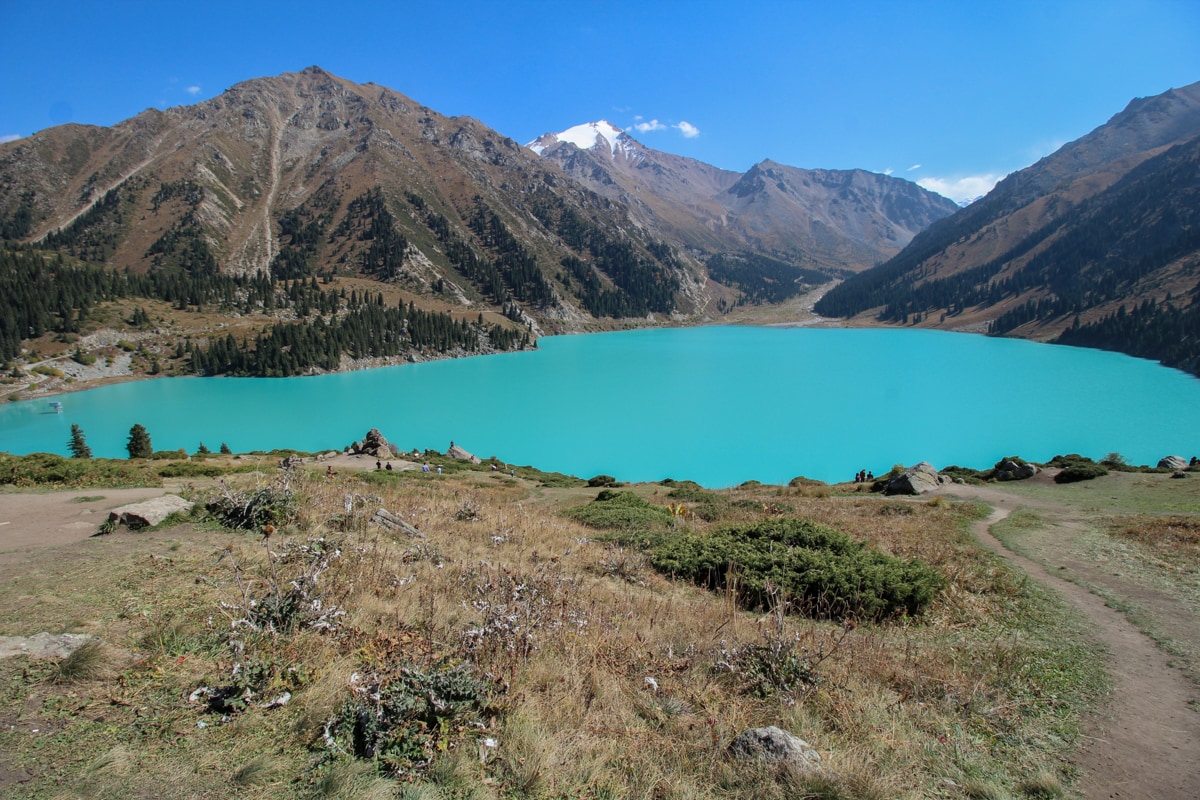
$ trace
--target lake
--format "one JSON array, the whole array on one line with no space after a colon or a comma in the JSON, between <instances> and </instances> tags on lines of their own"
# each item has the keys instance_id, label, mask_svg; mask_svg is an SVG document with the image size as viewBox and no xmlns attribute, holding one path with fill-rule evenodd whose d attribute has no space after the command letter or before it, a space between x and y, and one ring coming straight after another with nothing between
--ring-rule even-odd
<instances>
[{"instance_id":1,"label":"lake","mask_svg":"<svg viewBox=\"0 0 1200 800\"><path fill-rule=\"evenodd\" d=\"M1008 454L1040 462L1072 451L1098 459L1115 450L1132 463L1156 463L1163 455L1200 455L1200 379L1147 361L1107 352L964 334L917 330L713 327L543 337L539 350L302 378L167 378L118 384L76 393L0 406L0 449L11 453L52 452L66 455L71 423L80 425L95 456L124 457L129 428L137 422L148 428L155 450L196 449L202 440L213 452L225 441L236 452L290 447L310 451L341 449L376 426L396 447L445 450L451 441L478 455L588 477L603 473L628 481L690 479L713 488L752 480L778 484L800 475L831 482L849 480L861 468L883 473L898 463L987 467ZM63 401L63 414L47 413L49 399Z\"/></svg>"}]
</instances>

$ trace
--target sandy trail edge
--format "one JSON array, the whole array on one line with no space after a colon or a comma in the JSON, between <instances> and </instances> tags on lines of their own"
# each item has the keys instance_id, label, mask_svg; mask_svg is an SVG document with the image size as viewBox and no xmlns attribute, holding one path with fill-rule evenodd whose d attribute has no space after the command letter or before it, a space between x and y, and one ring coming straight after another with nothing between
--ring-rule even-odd
<instances>
[{"instance_id":1,"label":"sandy trail edge","mask_svg":"<svg viewBox=\"0 0 1200 800\"><path fill-rule=\"evenodd\" d=\"M1170 657L1119 613L1086 589L1056 576L1032 560L1013 553L991 534L990 528L1017 508L1032 503L990 488L955 486L946 493L980 499L994 506L992 515L972 524L972 530L981 543L1028 574L1033 579L1054 590L1087 615L1106 650L1106 664L1114 684L1103 710L1085 723L1085 743L1074 759L1082 774L1079 786L1088 800L1196 800L1200 795L1200 714L1188 706L1189 701L1200 704L1200 691L1178 670L1170 666Z\"/></svg>"}]
</instances>

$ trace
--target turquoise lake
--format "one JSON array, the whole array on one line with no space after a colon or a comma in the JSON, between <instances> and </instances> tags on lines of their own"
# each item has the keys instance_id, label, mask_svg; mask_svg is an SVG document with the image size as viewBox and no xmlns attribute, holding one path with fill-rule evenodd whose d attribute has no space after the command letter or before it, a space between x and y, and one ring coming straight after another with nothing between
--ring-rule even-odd
<instances>
[{"instance_id":1,"label":"turquoise lake","mask_svg":"<svg viewBox=\"0 0 1200 800\"><path fill-rule=\"evenodd\" d=\"M445 450L451 440L477 455L588 477L605 472L627 481L690 479L714 488L752 480L782 484L799 475L831 482L851 479L860 468L882 473L898 463L987 467L1008 454L1039 461L1072 451L1098 459L1115 450L1134 463L1156 463L1163 455L1200 455L1200 380L1148 361L1106 352L971 335L915 330L701 327L542 338L537 351L423 363L349 373L288 379L176 378L138 381L0 407L0 451L66 453L71 423L80 425L95 456L124 457L130 426L144 424L156 450L196 449L202 440L214 452L223 441L236 452L289 447L309 451L341 449L376 426L396 447ZM49 399L63 401L63 414L47 413Z\"/></svg>"}]
</instances>

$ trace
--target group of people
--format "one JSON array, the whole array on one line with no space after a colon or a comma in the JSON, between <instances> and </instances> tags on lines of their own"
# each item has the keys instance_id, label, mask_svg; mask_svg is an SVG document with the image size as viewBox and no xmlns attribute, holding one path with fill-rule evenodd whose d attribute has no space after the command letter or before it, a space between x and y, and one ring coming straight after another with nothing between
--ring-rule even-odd
<instances>
[{"instance_id":1,"label":"group of people","mask_svg":"<svg viewBox=\"0 0 1200 800\"><path fill-rule=\"evenodd\" d=\"M383 466L381 461L377 460L376 465L376 470L385 469L388 471L392 471L393 467L390 461L386 463L386 467Z\"/></svg>"},{"instance_id":2,"label":"group of people","mask_svg":"<svg viewBox=\"0 0 1200 800\"><path fill-rule=\"evenodd\" d=\"M862 470L856 473L854 482L857 483L873 482L875 478L872 471Z\"/></svg>"}]
</instances>

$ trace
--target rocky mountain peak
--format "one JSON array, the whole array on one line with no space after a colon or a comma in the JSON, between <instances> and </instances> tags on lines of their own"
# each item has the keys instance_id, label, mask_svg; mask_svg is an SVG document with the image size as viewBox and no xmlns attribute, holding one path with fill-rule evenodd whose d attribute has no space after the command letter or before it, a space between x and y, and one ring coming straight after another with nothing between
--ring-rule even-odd
<instances>
[{"instance_id":1,"label":"rocky mountain peak","mask_svg":"<svg viewBox=\"0 0 1200 800\"><path fill-rule=\"evenodd\" d=\"M558 133L547 133L526 146L540 156L549 148L558 143L568 143L582 150L607 151L611 157L615 158L622 153L629 154L639 145L630 135L606 120L600 120L574 126Z\"/></svg>"}]
</instances>

